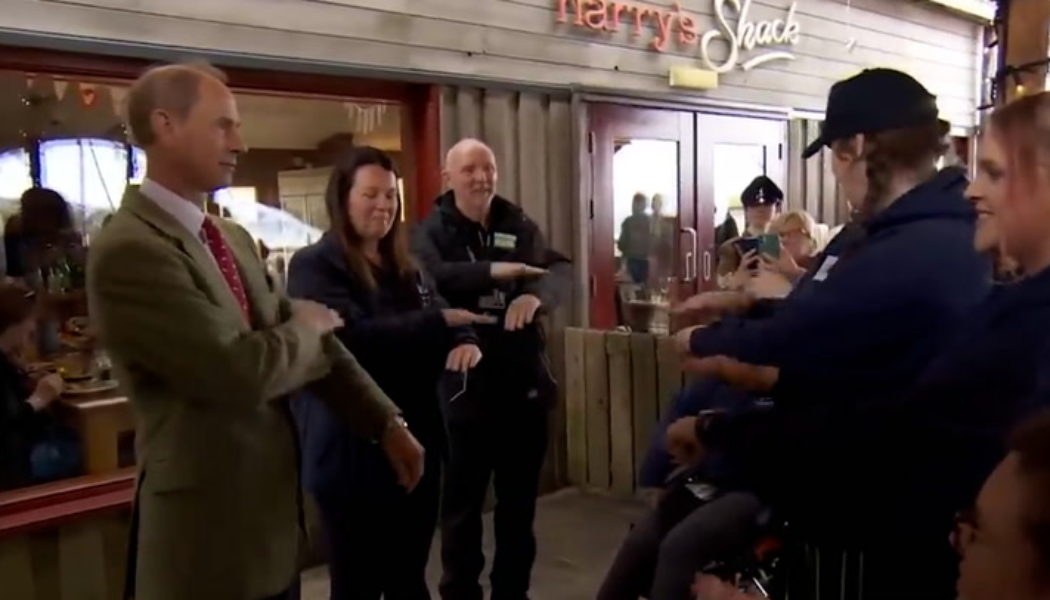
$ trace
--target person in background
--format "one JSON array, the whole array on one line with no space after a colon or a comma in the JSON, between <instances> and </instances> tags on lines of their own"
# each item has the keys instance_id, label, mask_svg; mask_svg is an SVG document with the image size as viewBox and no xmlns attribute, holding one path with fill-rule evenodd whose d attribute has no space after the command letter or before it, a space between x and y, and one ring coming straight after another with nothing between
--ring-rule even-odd
<instances>
[{"instance_id":1,"label":"person in background","mask_svg":"<svg viewBox=\"0 0 1050 600\"><path fill-rule=\"evenodd\" d=\"M66 289L83 287L83 272L85 253L81 237L74 227L70 206L58 192L47 188L35 187L27 190L21 195L21 211L7 222L4 233L8 276L21 280L37 290L53 288L53 278L68 277L69 281L63 283Z\"/></svg>"},{"instance_id":2,"label":"person in background","mask_svg":"<svg viewBox=\"0 0 1050 600\"><path fill-rule=\"evenodd\" d=\"M442 460L446 443L437 389L444 370L464 374L482 359L471 325L486 319L470 311L449 308L411 257L400 218L397 178L391 157L372 147L355 147L333 171L328 187L326 205L330 228L318 242L297 252L290 261L289 296L317 301L336 310L346 324L335 332L402 412L410 430L428 451L421 483L410 493L398 485L396 475L375 443L355 435L325 407L307 394L295 406L304 448L304 484L318 501L326 532L332 600L419 600L429 598L424 572L437 522Z\"/></svg>"},{"instance_id":3,"label":"person in background","mask_svg":"<svg viewBox=\"0 0 1050 600\"><path fill-rule=\"evenodd\" d=\"M738 240L756 238L768 232L770 226L775 218L784 199L783 191L768 177L762 175L755 178L742 192L740 198L745 210L745 230L741 235L725 242L718 247L718 257L717 270L720 286L725 289L729 284L729 279L741 267L746 252L742 252Z\"/></svg>"},{"instance_id":4,"label":"person in background","mask_svg":"<svg viewBox=\"0 0 1050 600\"><path fill-rule=\"evenodd\" d=\"M37 292L39 301L37 337L37 351L40 356L52 356L60 350L59 329L66 318L87 314L83 291L86 254L81 235L75 229L70 207L60 194L51 189L36 187L24 191L21 200L21 212L8 221L5 227L5 250L8 276Z\"/></svg>"},{"instance_id":5,"label":"person in background","mask_svg":"<svg viewBox=\"0 0 1050 600\"><path fill-rule=\"evenodd\" d=\"M23 368L21 354L32 341L35 324L36 297L32 291L18 284L0 284L0 491L14 489L47 479L33 469L34 451L44 442L48 431L54 424L47 412L48 407L60 396L64 388L64 382L58 374L45 374L34 382ZM75 472L75 463L56 471L55 476L72 476Z\"/></svg>"},{"instance_id":6,"label":"person in background","mask_svg":"<svg viewBox=\"0 0 1050 600\"><path fill-rule=\"evenodd\" d=\"M238 157L244 150L236 101L221 72L206 65L169 65L150 69L131 86L127 101L130 131L149 161L142 187L130 187L112 220L93 241L88 264L88 297L93 321L138 419L138 481L130 534L127 597L155 600L252 600L297 598L302 510L296 430L288 404L289 394L307 386L358 434L374 440L387 455L401 485L411 491L423 475L423 450L399 417L400 412L332 333L343 321L335 311L312 301L291 300L269 286L252 237L236 224L204 213L207 195L231 184Z\"/></svg>"},{"instance_id":7,"label":"person in background","mask_svg":"<svg viewBox=\"0 0 1050 600\"><path fill-rule=\"evenodd\" d=\"M632 214L622 221L620 235L617 241L617 245L623 257L625 268L630 278L631 282L644 285L649 282L650 258L652 243L654 218L645 213L649 202L645 194L637 193L632 197Z\"/></svg>"},{"instance_id":8,"label":"person in background","mask_svg":"<svg viewBox=\"0 0 1050 600\"><path fill-rule=\"evenodd\" d=\"M665 203L665 196L658 193L652 196L651 204L652 222L651 247L651 261L649 281L660 291L666 290L672 276L674 267L674 245L678 231L677 220L672 216L664 215Z\"/></svg>"},{"instance_id":9,"label":"person in background","mask_svg":"<svg viewBox=\"0 0 1050 600\"><path fill-rule=\"evenodd\" d=\"M745 292L758 299L786 297L803 276L808 272L817 253L821 249L816 236L816 223L810 215L801 209L782 214L775 219L770 228L770 232L777 235L780 241L780 251L777 255L761 254L756 250L745 253L736 272L730 278L726 286L728 290Z\"/></svg>"},{"instance_id":10,"label":"person in background","mask_svg":"<svg viewBox=\"0 0 1050 600\"><path fill-rule=\"evenodd\" d=\"M958 597L967 600L1044 600L1050 597L1050 412L1044 412L1020 425L1009 441L1009 452L984 483L972 509L961 512L958 516L953 542L962 558L957 586ZM901 580L902 590L908 590L908 581Z\"/></svg>"},{"instance_id":11,"label":"person in background","mask_svg":"<svg viewBox=\"0 0 1050 600\"><path fill-rule=\"evenodd\" d=\"M538 227L521 209L495 193L498 175L493 151L476 139L465 139L456 144L447 154L444 175L450 190L437 200L437 207L416 230L413 245L426 270L434 276L440 292L452 306L495 317L500 325L478 325L477 330L485 358L456 389L457 399L449 403L447 415L451 451L442 496L442 557L444 569L440 592L445 600L480 600L483 592L478 580L485 564L482 548L482 510L490 480L494 481L496 552L491 571L492 600L522 600L527 598L536 549L533 525L540 473L548 444L548 412L556 400L556 387L546 354L546 334L537 314L554 309L570 288L571 269L568 260L548 247Z\"/></svg>"}]
</instances>

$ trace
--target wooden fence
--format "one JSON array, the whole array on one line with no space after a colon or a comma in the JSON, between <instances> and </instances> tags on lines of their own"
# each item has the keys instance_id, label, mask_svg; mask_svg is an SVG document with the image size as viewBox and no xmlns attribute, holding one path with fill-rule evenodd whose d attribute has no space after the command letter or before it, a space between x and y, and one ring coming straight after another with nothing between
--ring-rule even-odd
<instances>
[{"instance_id":1,"label":"wooden fence","mask_svg":"<svg viewBox=\"0 0 1050 600\"><path fill-rule=\"evenodd\" d=\"M568 328L565 332L565 381L567 465L569 481L572 485L624 496L632 495L637 486L637 475L660 416L683 385L679 356L674 347L672 338L644 333L631 333Z\"/></svg>"}]
</instances>

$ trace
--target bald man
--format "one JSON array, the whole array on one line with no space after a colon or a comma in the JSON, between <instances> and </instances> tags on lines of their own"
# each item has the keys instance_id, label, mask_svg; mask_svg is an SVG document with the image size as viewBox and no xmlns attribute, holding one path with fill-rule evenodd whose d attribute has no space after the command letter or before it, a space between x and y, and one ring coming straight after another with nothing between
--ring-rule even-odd
<instances>
[{"instance_id":1,"label":"bald man","mask_svg":"<svg viewBox=\"0 0 1050 600\"><path fill-rule=\"evenodd\" d=\"M229 185L239 155L244 149L236 104L220 73L204 66L176 65L150 70L132 86L127 102L131 132L148 156L147 175L141 187L129 189L113 218L94 241L89 254L88 293L91 313L136 413L139 476L129 553L127 596L148 600L251 600L298 598L297 564L302 536L296 434L287 402L289 393L307 385L357 432L380 443L405 487L414 487L422 472L422 450L400 419L395 406L331 333L342 325L337 314L318 303L289 301L269 284L252 238L239 226L204 214L204 201L212 191Z\"/></svg>"},{"instance_id":2,"label":"bald man","mask_svg":"<svg viewBox=\"0 0 1050 600\"><path fill-rule=\"evenodd\" d=\"M448 153L443 175L449 191L437 200L437 209L420 225L414 238L414 250L437 282L441 294L455 307L495 316L499 324L476 327L485 357L476 369L452 382L454 399L447 408L451 450L442 503L442 554L444 570L440 591L445 600L482 600L479 578L484 566L481 513L490 479L494 480L496 497L495 528L496 549L491 576L492 600L523 600L527 597L536 548L532 529L539 477L546 450L548 411L556 399L556 388L545 353L545 332L536 315L555 306L569 290L572 272L567 259L549 248L536 224L515 204L495 194L498 176L494 153L479 140L467 139L456 144Z\"/></svg>"}]
</instances>

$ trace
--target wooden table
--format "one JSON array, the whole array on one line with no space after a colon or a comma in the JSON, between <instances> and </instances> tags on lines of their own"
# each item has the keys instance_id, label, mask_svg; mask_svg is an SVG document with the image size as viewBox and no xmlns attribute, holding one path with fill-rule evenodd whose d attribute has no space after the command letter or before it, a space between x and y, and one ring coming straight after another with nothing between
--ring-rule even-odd
<instances>
[{"instance_id":1,"label":"wooden table","mask_svg":"<svg viewBox=\"0 0 1050 600\"><path fill-rule=\"evenodd\" d=\"M112 473L120 468L119 459L119 441L122 435L136 430L129 400L113 391L98 394L77 396L63 396L59 402L62 410L68 417L68 422L79 434L83 443L85 473L91 475Z\"/></svg>"}]
</instances>

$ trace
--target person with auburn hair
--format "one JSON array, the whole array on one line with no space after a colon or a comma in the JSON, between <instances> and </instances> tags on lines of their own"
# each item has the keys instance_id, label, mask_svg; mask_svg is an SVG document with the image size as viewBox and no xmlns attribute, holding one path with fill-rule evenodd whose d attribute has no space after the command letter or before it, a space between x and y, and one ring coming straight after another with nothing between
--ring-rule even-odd
<instances>
[{"instance_id":1,"label":"person with auburn hair","mask_svg":"<svg viewBox=\"0 0 1050 600\"><path fill-rule=\"evenodd\" d=\"M204 214L205 200L211 192L230 185L239 155L245 150L235 98L218 71L197 65L168 65L149 70L132 86L127 100L131 133L149 157L142 187L129 187L118 211L92 244L88 262L88 296L91 314L138 418L137 455L139 474L131 531L126 596L152 600L249 600L299 598L298 565L302 510L296 432L288 404L289 394L307 386L355 431L376 441L388 457L401 485L411 490L422 477L423 449L397 416L401 413L332 333L343 324L337 312L315 302L288 299L271 287L251 236L236 224Z\"/></svg>"},{"instance_id":2,"label":"person with auburn hair","mask_svg":"<svg viewBox=\"0 0 1050 600\"><path fill-rule=\"evenodd\" d=\"M408 426L428 450L423 479L412 492L398 487L395 473L375 443L354 434L324 406L308 395L296 404L304 449L304 483L318 501L328 542L332 600L418 600L430 598L424 574L437 521L442 464L447 443L438 392L443 373L464 375L482 359L472 324L488 320L468 310L449 308L409 253L400 214L396 172L391 157L376 148L358 146L333 171L325 198L330 227L320 241L297 252L290 262L289 295L321 302L337 311L346 324L335 332L403 412Z\"/></svg>"},{"instance_id":3,"label":"person with auburn hair","mask_svg":"<svg viewBox=\"0 0 1050 600\"><path fill-rule=\"evenodd\" d=\"M909 391L900 397L861 406L818 424L851 433L810 451L811 465L819 466L821 454L850 467L847 477L837 477L834 485L821 488L822 495L803 500L818 510L865 515L855 535L832 545L820 544L825 567L852 560L842 571L848 581L856 582L863 561L865 593L878 588L877 573L887 573L883 581L907 582L907 588L923 598L953 598L956 561L942 533L951 527L953 514L971 503L984 479L1005 454L1004 441L1012 428L1050 403L1050 163L1050 92L1020 99L994 112L979 147L977 176L966 192L978 214L973 245L984 254L1002 253L1016 261L1025 276L1014 284L999 286L991 296L964 319ZM721 373L736 372L729 379L748 386L772 387L776 396L800 403L817 386L829 386L857 394L870 384L859 370L804 375L795 368L754 368L724 364ZM767 425L760 445L763 452L788 452L803 439L815 439L818 426L785 428L781 420L777 426ZM727 434L712 422L698 425L713 445ZM825 593L839 585L836 581L820 581ZM907 566L907 557L915 555L914 568ZM797 476L783 485L798 486Z\"/></svg>"}]
</instances>

